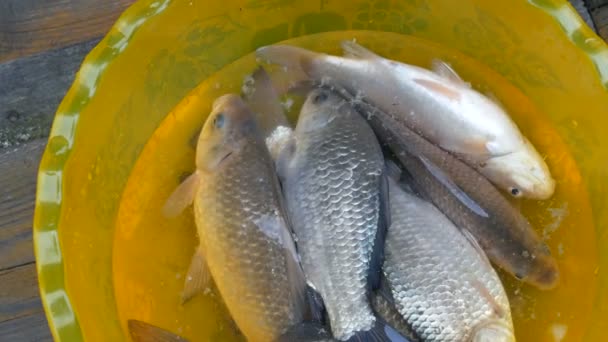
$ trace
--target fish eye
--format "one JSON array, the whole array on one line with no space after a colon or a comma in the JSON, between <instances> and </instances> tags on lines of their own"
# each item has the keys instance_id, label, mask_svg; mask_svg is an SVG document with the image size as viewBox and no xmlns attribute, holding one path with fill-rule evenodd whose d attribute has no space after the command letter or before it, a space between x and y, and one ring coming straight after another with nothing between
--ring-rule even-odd
<instances>
[{"instance_id":1,"label":"fish eye","mask_svg":"<svg viewBox=\"0 0 608 342\"><path fill-rule=\"evenodd\" d=\"M218 113L215 117L213 121L213 123L214 127L219 129L223 128L223 127L225 123L225 115L222 113Z\"/></svg>"},{"instance_id":2,"label":"fish eye","mask_svg":"<svg viewBox=\"0 0 608 342\"><path fill-rule=\"evenodd\" d=\"M515 188L511 188L510 191L511 195L515 196L516 197L522 196L521 195L521 191L519 189Z\"/></svg>"},{"instance_id":3,"label":"fish eye","mask_svg":"<svg viewBox=\"0 0 608 342\"><path fill-rule=\"evenodd\" d=\"M318 104L319 104L327 100L328 98L328 94L324 91L322 91L320 92L314 96L313 101L313 103Z\"/></svg>"}]
</instances>

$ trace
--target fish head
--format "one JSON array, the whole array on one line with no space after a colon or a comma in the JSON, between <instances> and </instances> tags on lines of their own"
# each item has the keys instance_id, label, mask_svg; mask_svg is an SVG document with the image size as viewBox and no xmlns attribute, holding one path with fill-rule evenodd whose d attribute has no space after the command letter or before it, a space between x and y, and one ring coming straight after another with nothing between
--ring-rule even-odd
<instances>
[{"instance_id":1,"label":"fish head","mask_svg":"<svg viewBox=\"0 0 608 342\"><path fill-rule=\"evenodd\" d=\"M527 264L523 266L519 269L524 270L522 274L515 273L515 277L535 286L540 289L547 290L553 289L559 284L560 276L558 266L556 261L553 257L549 248L545 242L540 242L530 253L530 258L526 260Z\"/></svg>"},{"instance_id":2,"label":"fish head","mask_svg":"<svg viewBox=\"0 0 608 342\"><path fill-rule=\"evenodd\" d=\"M325 126L335 119L340 113L340 109L346 102L343 98L328 89L320 88L316 88L309 92L301 110L296 128L297 131L304 132L310 132L315 131Z\"/></svg>"},{"instance_id":3,"label":"fish head","mask_svg":"<svg viewBox=\"0 0 608 342\"><path fill-rule=\"evenodd\" d=\"M512 326L506 322L501 320L493 320L479 326L474 330L470 340L472 342L514 342L515 338Z\"/></svg>"},{"instance_id":4,"label":"fish head","mask_svg":"<svg viewBox=\"0 0 608 342\"><path fill-rule=\"evenodd\" d=\"M482 168L485 174L495 182L497 186L507 191L514 197L523 197L542 200L546 199L552 196L555 190L555 181L552 177L546 163L530 143L526 141L524 148L502 155L491 158L487 160Z\"/></svg>"},{"instance_id":5,"label":"fish head","mask_svg":"<svg viewBox=\"0 0 608 342\"><path fill-rule=\"evenodd\" d=\"M240 97L234 94L228 94L220 97L215 100L212 106L212 110L207 119L203 127L198 139L196 151L196 163L197 169L212 172L229 163L233 156L240 152L247 143L249 137L255 134L256 128L254 114Z\"/></svg>"}]
</instances>

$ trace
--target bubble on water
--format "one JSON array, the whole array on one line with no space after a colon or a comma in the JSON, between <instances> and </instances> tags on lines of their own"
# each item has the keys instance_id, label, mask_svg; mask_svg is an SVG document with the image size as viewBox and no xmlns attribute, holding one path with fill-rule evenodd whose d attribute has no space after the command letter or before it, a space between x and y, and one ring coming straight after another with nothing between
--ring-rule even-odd
<instances>
[{"instance_id":1,"label":"bubble on water","mask_svg":"<svg viewBox=\"0 0 608 342\"><path fill-rule=\"evenodd\" d=\"M281 102L281 104L285 111L289 112L291 109L294 103L294 100L290 98L286 98L285 100Z\"/></svg>"},{"instance_id":2,"label":"bubble on water","mask_svg":"<svg viewBox=\"0 0 608 342\"><path fill-rule=\"evenodd\" d=\"M568 327L566 325L562 324L553 324L550 328L550 330L553 336L555 342L559 342L561 341L565 338L567 331Z\"/></svg>"},{"instance_id":3,"label":"bubble on water","mask_svg":"<svg viewBox=\"0 0 608 342\"><path fill-rule=\"evenodd\" d=\"M283 126L278 126L265 140L266 144L273 159L277 159L282 149L286 146L290 139L294 131L291 128Z\"/></svg>"},{"instance_id":4,"label":"bubble on water","mask_svg":"<svg viewBox=\"0 0 608 342\"><path fill-rule=\"evenodd\" d=\"M543 238L547 238L561 226L561 224L568 214L569 214L568 205L567 203L563 203L560 207L556 208L548 208L549 214L551 215L551 219L550 223L545 226L543 230Z\"/></svg>"},{"instance_id":5,"label":"bubble on water","mask_svg":"<svg viewBox=\"0 0 608 342\"><path fill-rule=\"evenodd\" d=\"M192 281L192 276L188 276L187 279L188 283L190 281Z\"/></svg>"},{"instance_id":6,"label":"bubble on water","mask_svg":"<svg viewBox=\"0 0 608 342\"><path fill-rule=\"evenodd\" d=\"M557 247L558 251L558 255L561 256L565 255L564 254L564 248L563 243L560 242Z\"/></svg>"},{"instance_id":7,"label":"bubble on water","mask_svg":"<svg viewBox=\"0 0 608 342\"><path fill-rule=\"evenodd\" d=\"M252 75L248 75L243 79L243 84L241 89L242 93L246 96L250 96L254 93L255 89L255 81Z\"/></svg>"}]
</instances>

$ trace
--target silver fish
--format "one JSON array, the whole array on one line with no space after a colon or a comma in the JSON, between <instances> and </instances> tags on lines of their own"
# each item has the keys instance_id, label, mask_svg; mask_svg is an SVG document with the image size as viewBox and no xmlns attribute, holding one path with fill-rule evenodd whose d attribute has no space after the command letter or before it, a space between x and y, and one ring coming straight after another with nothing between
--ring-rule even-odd
<instances>
[{"instance_id":1,"label":"silver fish","mask_svg":"<svg viewBox=\"0 0 608 342\"><path fill-rule=\"evenodd\" d=\"M333 56L315 52L292 46L278 45L263 47L257 50L257 56L269 62L283 65L295 70L301 70L315 80L327 79L361 96L366 100L444 149L458 155L498 186L513 195L539 199L546 199L554 193L555 183L546 164L534 147L522 134L503 108L465 83L448 65L440 61L434 63L435 72L416 66L385 59L352 41L343 41L342 46L346 57Z\"/></svg>"},{"instance_id":2,"label":"silver fish","mask_svg":"<svg viewBox=\"0 0 608 342\"><path fill-rule=\"evenodd\" d=\"M397 308L408 324L423 341L431 342L448 341L452 342L481 341L510 342L515 341L508 298L498 277L485 255L471 236L467 238L453 223L431 204L404 190L391 178L389 184L391 223L386 237L384 271L387 285Z\"/></svg>"},{"instance_id":3,"label":"silver fish","mask_svg":"<svg viewBox=\"0 0 608 342\"><path fill-rule=\"evenodd\" d=\"M454 156L431 143L389 115L382 113L376 108L355 98L343 88L333 86L334 90L353 104L369 122L381 142L387 146L412 177L411 184L426 199L430 200L459 228L469 231L479 243L492 262L517 278L541 289L552 289L559 283L559 272L556 260L552 257L550 249L542 240L524 216L484 177L475 170Z\"/></svg>"},{"instance_id":4,"label":"silver fish","mask_svg":"<svg viewBox=\"0 0 608 342\"><path fill-rule=\"evenodd\" d=\"M168 200L164 208L165 215L169 217L177 215L189 204L193 202L195 218L200 244L196 251L188 272L183 296L184 302L205 288L210 274L237 325L249 341L269 341L277 339L289 329L303 321L307 309L305 293L306 283L296 252L287 217L284 210L280 189L273 162L255 122L254 115L239 96L228 94L217 99L199 137L196 154L196 171L178 187Z\"/></svg>"},{"instance_id":5,"label":"silver fish","mask_svg":"<svg viewBox=\"0 0 608 342\"><path fill-rule=\"evenodd\" d=\"M370 331L376 322L367 297L371 271L379 269L373 248L380 246L376 241L381 230L381 192L384 163L381 150L371 128L348 103L329 91L316 89L310 92L302 108L291 143L282 151L277 164L302 263L309 284L321 295L327 310L333 335L340 340L345 340L360 332Z\"/></svg>"}]
</instances>

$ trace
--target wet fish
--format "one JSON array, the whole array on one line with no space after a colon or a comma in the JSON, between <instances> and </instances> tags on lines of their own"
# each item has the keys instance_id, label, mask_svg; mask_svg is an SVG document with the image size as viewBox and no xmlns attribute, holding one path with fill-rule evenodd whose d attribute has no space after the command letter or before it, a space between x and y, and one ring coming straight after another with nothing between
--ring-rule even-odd
<instances>
[{"instance_id":1,"label":"wet fish","mask_svg":"<svg viewBox=\"0 0 608 342\"><path fill-rule=\"evenodd\" d=\"M277 159L280 152L288 142L293 132L293 130L287 119L281 103L278 91L274 86L269 75L264 68L259 66L250 77L246 78L244 86L245 100L252 111L256 114L256 118L273 160Z\"/></svg>"},{"instance_id":2,"label":"wet fish","mask_svg":"<svg viewBox=\"0 0 608 342\"><path fill-rule=\"evenodd\" d=\"M376 321L368 300L368 290L378 277L380 256L376 249L380 245L385 227L381 222L383 173L384 163L381 150L371 128L343 99L328 91L316 89L309 94L302 108L291 143L282 151L277 164L303 267L310 285L321 295L326 307L333 336L339 340L345 340L354 336L364 336L374 328Z\"/></svg>"},{"instance_id":3,"label":"wet fish","mask_svg":"<svg viewBox=\"0 0 608 342\"><path fill-rule=\"evenodd\" d=\"M398 311L420 339L427 342L489 341L500 342L515 341L508 299L498 276L472 236L464 234L434 206L412 194L402 190L395 180L389 179L391 223L387 233L385 248L385 259L383 270L386 280L389 302L393 301Z\"/></svg>"},{"instance_id":4,"label":"wet fish","mask_svg":"<svg viewBox=\"0 0 608 342\"><path fill-rule=\"evenodd\" d=\"M262 135L265 139L271 135L278 127L290 127L281 104L279 94L273 85L269 75L263 67L258 67L250 77L246 78L244 89L244 98L248 106L256 116L256 121Z\"/></svg>"},{"instance_id":5,"label":"wet fish","mask_svg":"<svg viewBox=\"0 0 608 342\"><path fill-rule=\"evenodd\" d=\"M372 295L370 300L373 309L377 316L383 319L387 324L398 332L402 336L406 337L412 342L420 342L421 340L412 329L408 323L397 309L393 298L389 291L384 290L385 285L384 284L380 286L380 290L375 291Z\"/></svg>"},{"instance_id":6,"label":"wet fish","mask_svg":"<svg viewBox=\"0 0 608 342\"><path fill-rule=\"evenodd\" d=\"M509 273L520 279L541 289L549 289L557 286L559 275L557 264L548 247L540 238L523 215L482 175L455 157L434 145L389 115L380 113L378 109L362 101L353 100L358 108L373 128L382 143L386 144L412 177L412 184L415 190L435 204L457 227L469 231L479 243L491 261ZM353 96L342 89L341 94L352 100Z\"/></svg>"},{"instance_id":7,"label":"wet fish","mask_svg":"<svg viewBox=\"0 0 608 342\"><path fill-rule=\"evenodd\" d=\"M228 94L217 99L199 137L196 154L196 171L178 187L168 200L163 210L166 216L175 216L192 202L200 242L188 271L183 297L184 302L206 287L209 274L214 281L230 313L240 329L249 341L270 341L276 339L292 327L303 321L307 308L305 296L305 278L298 260L287 217L284 211L280 189L273 162L257 127L253 114L239 96Z\"/></svg>"},{"instance_id":8,"label":"wet fish","mask_svg":"<svg viewBox=\"0 0 608 342\"><path fill-rule=\"evenodd\" d=\"M521 133L516 125L500 105L470 87L446 64L438 60L434 61L434 71L383 58L352 41L343 41L342 46L346 57L333 56L314 52L293 46L277 45L263 47L257 50L257 56L266 61L302 70L310 77L317 80L327 79L360 96L442 148L456 154L502 189L517 197L522 196L538 199L546 199L554 193L555 183L546 164L534 147Z\"/></svg>"}]
</instances>

